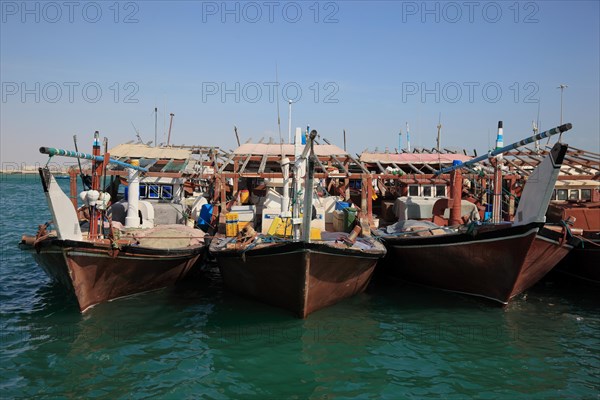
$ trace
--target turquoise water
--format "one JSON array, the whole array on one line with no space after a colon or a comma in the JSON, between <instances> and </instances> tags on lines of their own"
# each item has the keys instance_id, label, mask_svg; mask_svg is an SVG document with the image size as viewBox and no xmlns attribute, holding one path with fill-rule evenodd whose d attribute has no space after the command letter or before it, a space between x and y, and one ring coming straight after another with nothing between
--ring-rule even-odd
<instances>
[{"instance_id":1,"label":"turquoise water","mask_svg":"<svg viewBox=\"0 0 600 400\"><path fill-rule=\"evenodd\" d=\"M240 298L224 290L215 267L193 282L100 305L81 316L74 301L60 287L50 283L39 267L16 247L22 233L35 233L37 226L50 218L37 176L0 176L0 236L2 248L0 274L1 345L0 360L0 398L181 398L334 399L357 398L598 398L600 387L600 289L564 280L560 276L537 285L504 309L466 297L429 290L383 279L376 279L367 292L300 320L281 310Z\"/></svg>"}]
</instances>

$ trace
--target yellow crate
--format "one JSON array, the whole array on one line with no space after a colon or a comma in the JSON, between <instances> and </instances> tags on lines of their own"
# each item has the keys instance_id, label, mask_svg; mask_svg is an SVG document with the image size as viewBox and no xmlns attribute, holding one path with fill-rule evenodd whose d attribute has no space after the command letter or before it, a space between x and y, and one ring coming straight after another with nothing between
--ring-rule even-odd
<instances>
[{"instance_id":1,"label":"yellow crate","mask_svg":"<svg viewBox=\"0 0 600 400\"><path fill-rule=\"evenodd\" d=\"M238 231L239 231L243 230L246 226L252 222L253 221L242 221L238 222Z\"/></svg>"},{"instance_id":2,"label":"yellow crate","mask_svg":"<svg viewBox=\"0 0 600 400\"><path fill-rule=\"evenodd\" d=\"M284 237L291 237L293 233L293 229L292 225L291 218L286 218L284 223L281 217L276 217L273 221L268 231L269 236L270 235Z\"/></svg>"},{"instance_id":3,"label":"yellow crate","mask_svg":"<svg viewBox=\"0 0 600 400\"><path fill-rule=\"evenodd\" d=\"M286 218L284 222L280 217L276 217L268 230L268 234L271 235L281 237L292 237L293 233L293 228L291 218ZM311 240L321 240L321 231L319 228L311 227L311 231L310 236Z\"/></svg>"},{"instance_id":4,"label":"yellow crate","mask_svg":"<svg viewBox=\"0 0 600 400\"><path fill-rule=\"evenodd\" d=\"M238 223L238 217L239 219L238 213L228 213L225 215L226 221L226 236L229 237L233 237L237 236L239 232Z\"/></svg>"},{"instance_id":5,"label":"yellow crate","mask_svg":"<svg viewBox=\"0 0 600 400\"><path fill-rule=\"evenodd\" d=\"M318 228L311 227L310 239L313 240L321 240L321 230Z\"/></svg>"}]
</instances>

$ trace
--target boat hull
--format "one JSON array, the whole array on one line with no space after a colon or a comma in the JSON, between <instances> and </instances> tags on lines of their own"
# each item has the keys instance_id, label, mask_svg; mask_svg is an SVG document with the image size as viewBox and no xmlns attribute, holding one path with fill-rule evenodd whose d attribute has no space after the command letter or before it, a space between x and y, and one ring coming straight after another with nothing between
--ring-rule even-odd
<instances>
[{"instance_id":1,"label":"boat hull","mask_svg":"<svg viewBox=\"0 0 600 400\"><path fill-rule=\"evenodd\" d=\"M593 202L573 203L559 204L553 204L549 207L548 214L548 219L557 222L564 220L570 220L574 228L582 230L581 241L573 250L557 267L558 271L595 284L600 284L600 241L599 237L600 227L600 202L595 201Z\"/></svg>"},{"instance_id":2,"label":"boat hull","mask_svg":"<svg viewBox=\"0 0 600 400\"><path fill-rule=\"evenodd\" d=\"M573 249L575 243L579 243L576 239L568 236L563 233L554 231L544 227L542 227L536 236L526 256L525 261L514 288L511 297L524 291L539 281L563 260Z\"/></svg>"},{"instance_id":3,"label":"boat hull","mask_svg":"<svg viewBox=\"0 0 600 400\"><path fill-rule=\"evenodd\" d=\"M49 239L40 242L30 249L22 248L31 251L33 257L50 278L61 283L75 294L82 313L97 304L132 295L169 286L184 278L202 255L203 245L182 249L172 250L145 248L137 246L125 246L118 252L105 245L54 239Z\"/></svg>"},{"instance_id":4,"label":"boat hull","mask_svg":"<svg viewBox=\"0 0 600 400\"><path fill-rule=\"evenodd\" d=\"M538 257L529 253L541 224L528 224L528 225L487 230L472 234L462 233L420 237L385 237L384 242L388 250L386 271L393 276L412 282L440 289L486 298L506 305L511 298L532 285L548 271L546 263L538 262Z\"/></svg>"},{"instance_id":5,"label":"boat hull","mask_svg":"<svg viewBox=\"0 0 600 400\"><path fill-rule=\"evenodd\" d=\"M579 246L575 247L569 255L558 265L557 269L558 271L595 284L600 286L600 243L599 239L594 241L583 241Z\"/></svg>"},{"instance_id":6,"label":"boat hull","mask_svg":"<svg viewBox=\"0 0 600 400\"><path fill-rule=\"evenodd\" d=\"M344 299L364 291L370 281L377 261L386 253L384 248L377 254L346 251L316 243L289 242L260 249L243 252L223 251L214 252L226 287L238 293L290 311L302 318L306 318L310 313L334 304Z\"/></svg>"}]
</instances>

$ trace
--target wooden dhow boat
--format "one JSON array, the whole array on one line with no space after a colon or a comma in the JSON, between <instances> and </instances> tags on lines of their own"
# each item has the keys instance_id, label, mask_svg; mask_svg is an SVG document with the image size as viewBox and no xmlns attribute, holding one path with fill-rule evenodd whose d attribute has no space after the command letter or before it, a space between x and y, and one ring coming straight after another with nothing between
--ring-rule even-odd
<instances>
[{"instance_id":1,"label":"wooden dhow boat","mask_svg":"<svg viewBox=\"0 0 600 400\"><path fill-rule=\"evenodd\" d=\"M600 286L600 201L595 200L589 202L556 204L551 205L548 212L548 218L557 221L569 221L570 227L578 241L574 248L560 263L557 268L557 271ZM597 185L594 194L597 197L599 193Z\"/></svg>"},{"instance_id":2,"label":"wooden dhow boat","mask_svg":"<svg viewBox=\"0 0 600 400\"><path fill-rule=\"evenodd\" d=\"M560 168L568 146L558 142L530 176L524 189L513 223L504 223L480 225L473 223L461 226L460 213L460 202L452 199L461 199L462 183L460 168L471 165L488 157L493 157L506 151L571 129L571 124L566 124L501 148L489 154L452 167L442 169L440 173L452 172L451 227L428 226L421 224L422 228L394 226L380 232L389 254L386 271L390 274L408 281L440 289L486 298L506 305L510 299L533 285L556 264L545 259L548 254L544 239L538 236L545 222L545 215Z\"/></svg>"},{"instance_id":3,"label":"wooden dhow boat","mask_svg":"<svg viewBox=\"0 0 600 400\"><path fill-rule=\"evenodd\" d=\"M311 213L302 210L312 210L313 171L315 163L313 145L316 133L313 129L301 155L297 144L294 168L292 213L289 209L289 159L282 156L283 194L281 209L281 219L292 223L288 225L293 232L293 237L279 237L257 233L252 229L246 229L246 234L233 237L218 235L210 243L210 252L217 260L225 286L238 293L290 311L301 318L305 318L311 313L364 291L370 280L377 262L386 252L385 247L372 237L357 237L360 231L358 227L350 234L339 232L317 232L318 238L311 237ZM304 199L300 200L301 184L301 173L305 169ZM300 143L300 130L296 131L296 144Z\"/></svg>"},{"instance_id":4,"label":"wooden dhow boat","mask_svg":"<svg viewBox=\"0 0 600 400\"><path fill-rule=\"evenodd\" d=\"M139 173L146 171L134 162L130 164L111 159L107 152L101 157L98 134L96 132L93 155L43 147L39 151L51 155L60 155L87 159L93 162L91 190L85 191L80 196L84 202L83 210L89 215L88 222L81 221L71 201L57 183L56 179L47 168L39 168L43 188L52 217L51 223L41 225L36 236L23 236L20 245L21 249L29 252L50 278L61 283L75 295L82 313L95 305L122 297L169 286L184 278L205 251L204 232L184 225L153 225L153 220L146 217L152 213L151 205L145 204L143 214L139 200ZM100 191L100 175L107 163L115 163L127 168L129 176L127 212L124 225L115 221L110 221L110 195ZM49 230L51 224L55 229Z\"/></svg>"}]
</instances>

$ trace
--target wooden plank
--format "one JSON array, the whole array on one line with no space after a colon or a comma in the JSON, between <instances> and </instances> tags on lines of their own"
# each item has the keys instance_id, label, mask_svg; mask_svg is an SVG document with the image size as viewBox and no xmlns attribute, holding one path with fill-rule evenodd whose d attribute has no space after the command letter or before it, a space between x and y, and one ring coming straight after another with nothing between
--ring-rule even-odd
<instances>
[{"instance_id":1,"label":"wooden plank","mask_svg":"<svg viewBox=\"0 0 600 400\"><path fill-rule=\"evenodd\" d=\"M222 173L227 166L228 165L229 165L235 156L235 153L230 153L229 158L225 161L221 167L218 172L221 173Z\"/></svg>"},{"instance_id":2,"label":"wooden plank","mask_svg":"<svg viewBox=\"0 0 600 400\"><path fill-rule=\"evenodd\" d=\"M417 168L411 163L407 163L408 166L414 171L419 174L422 174L422 171Z\"/></svg>"},{"instance_id":3,"label":"wooden plank","mask_svg":"<svg viewBox=\"0 0 600 400\"><path fill-rule=\"evenodd\" d=\"M251 154L248 154L242 165L242 166L239 172L242 173L243 173L246 167L252 156Z\"/></svg>"},{"instance_id":4,"label":"wooden plank","mask_svg":"<svg viewBox=\"0 0 600 400\"><path fill-rule=\"evenodd\" d=\"M334 160L334 161L337 165L337 166L341 168L344 174L348 174L348 169L344 166L342 162L334 156L330 156L330 159Z\"/></svg>"},{"instance_id":5,"label":"wooden plank","mask_svg":"<svg viewBox=\"0 0 600 400\"><path fill-rule=\"evenodd\" d=\"M265 168L268 157L266 154L264 155L263 155L260 166L258 171L259 173L263 173Z\"/></svg>"}]
</instances>

